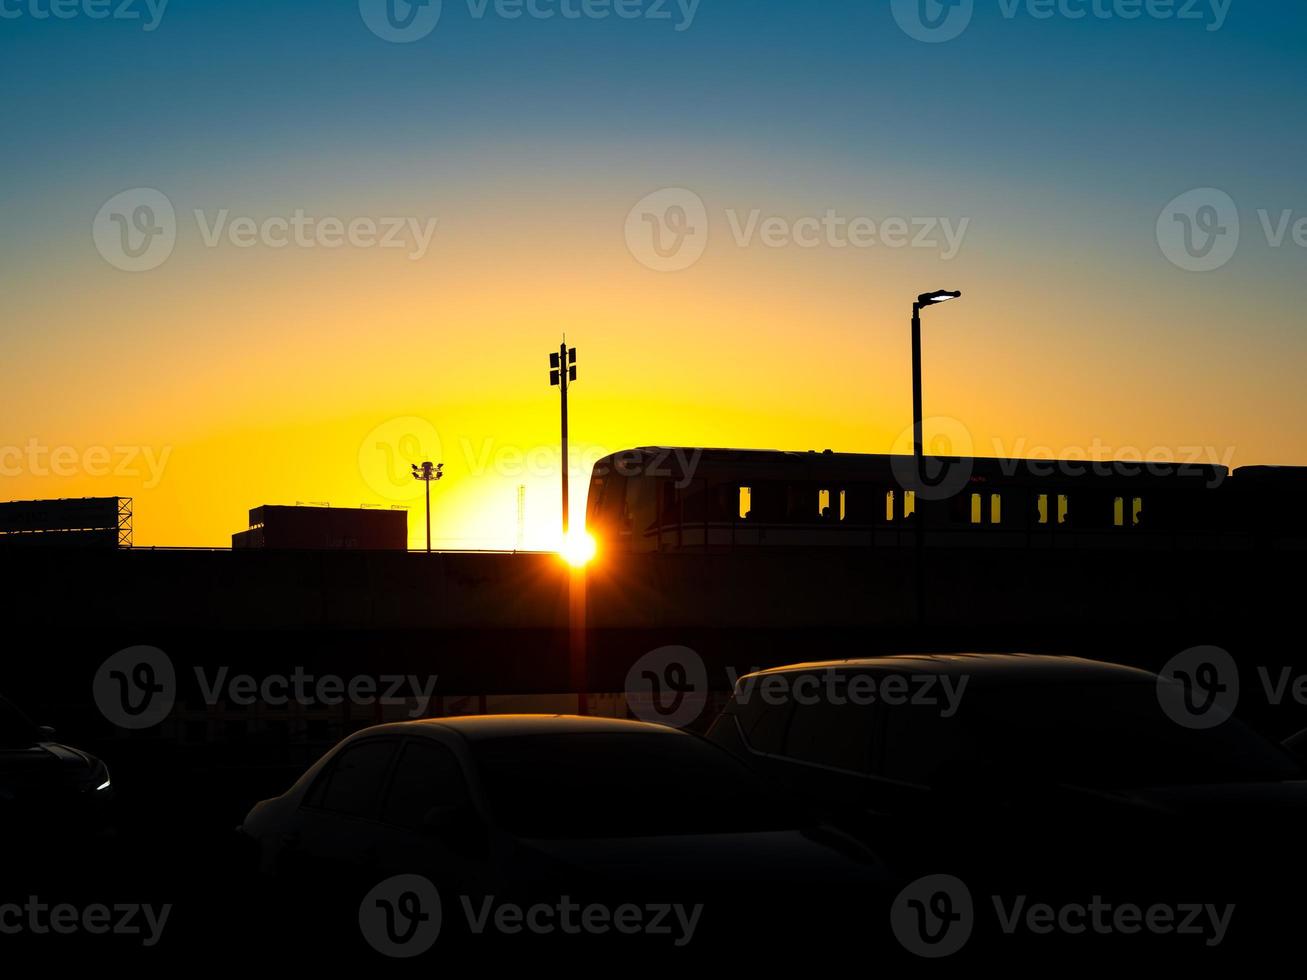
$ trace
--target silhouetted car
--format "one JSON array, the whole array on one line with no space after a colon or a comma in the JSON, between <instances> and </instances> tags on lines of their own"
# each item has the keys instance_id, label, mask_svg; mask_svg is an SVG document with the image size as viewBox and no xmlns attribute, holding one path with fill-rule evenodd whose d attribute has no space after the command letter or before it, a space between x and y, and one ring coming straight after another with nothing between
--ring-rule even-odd
<instances>
[{"instance_id":1,"label":"silhouetted car","mask_svg":"<svg viewBox=\"0 0 1307 980\"><path fill-rule=\"evenodd\" d=\"M322 893L364 887L400 872L426 875L447 895L590 896L634 900L652 895L677 900L732 892L802 903L814 886L866 890L886 881L883 865L866 848L803 815L731 756L698 736L634 721L558 716L485 716L386 724L359 732L334 747L283 796L256 804L240 830L258 844L263 870Z\"/></svg>"},{"instance_id":2,"label":"silhouetted car","mask_svg":"<svg viewBox=\"0 0 1307 980\"><path fill-rule=\"evenodd\" d=\"M21 839L9 838L4 845L6 853L16 844L12 857L21 858L34 833L43 832L52 836L67 832L92 833L108 829L109 809L113 794L111 779L106 765L90 753L53 741L53 729L35 726L19 709L0 697L0 826L8 830L20 829L24 835Z\"/></svg>"},{"instance_id":3,"label":"silhouetted car","mask_svg":"<svg viewBox=\"0 0 1307 980\"><path fill-rule=\"evenodd\" d=\"M1208 729L1185 724L1179 687L1143 670L1079 659L1013 653L891 657L794 665L744 676L707 737L811 803L821 814L870 845L904 875L945 868L1073 888L1079 871L1106 885L1120 871L1133 880L1178 882L1187 874L1201 880L1282 866L1287 842L1296 840L1307 809L1307 772L1297 756L1229 716Z\"/></svg>"}]
</instances>

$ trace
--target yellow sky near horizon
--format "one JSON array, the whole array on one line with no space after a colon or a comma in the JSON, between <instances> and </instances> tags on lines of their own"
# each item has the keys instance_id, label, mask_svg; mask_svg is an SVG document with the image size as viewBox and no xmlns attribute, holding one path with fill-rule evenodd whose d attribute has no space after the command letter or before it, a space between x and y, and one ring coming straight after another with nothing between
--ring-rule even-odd
<instances>
[{"instance_id":1,"label":"yellow sky near horizon","mask_svg":"<svg viewBox=\"0 0 1307 980\"><path fill-rule=\"evenodd\" d=\"M422 543L421 487L405 478L404 450L445 463L446 479L433 490L434 537L445 547L513 548L518 487L527 486L527 547L553 547L559 522L557 391L548 387L548 356L564 331L581 352L581 380L572 391L573 514L583 514L587 463L603 453L650 444L887 452L910 423L908 316L917 291L962 288L963 300L926 313L926 414L960 421L978 455L1190 453L1233 465L1307 462L1307 423L1297 401L1301 339L1284 333L1282 351L1253 346L1233 325L1252 315L1271 325L1292 319L1273 299L1232 295L1221 281L1074 245L1048 252L978 222L959 257L944 263L934 252L736 247L715 210L712 245L702 261L684 273L658 274L636 263L622 241L623 199L557 202L514 217L448 209L430 255L416 262L392 251L201 248L191 235L163 268L136 277L109 268L84 242L76 262L33 263L7 303L9 377L0 463L0 499L132 495L138 546L227 546L253 506L301 502L410 507L410 542ZM55 473L27 457L32 443L75 460Z\"/></svg>"}]
</instances>

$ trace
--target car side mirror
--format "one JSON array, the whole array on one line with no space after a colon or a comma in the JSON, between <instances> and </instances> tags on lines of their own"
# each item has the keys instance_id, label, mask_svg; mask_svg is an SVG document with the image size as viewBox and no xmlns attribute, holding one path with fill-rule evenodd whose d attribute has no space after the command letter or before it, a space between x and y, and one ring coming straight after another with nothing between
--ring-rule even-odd
<instances>
[{"instance_id":1,"label":"car side mirror","mask_svg":"<svg viewBox=\"0 0 1307 980\"><path fill-rule=\"evenodd\" d=\"M53 726L43 725L36 728L37 734L47 738L53 738L57 732Z\"/></svg>"}]
</instances>

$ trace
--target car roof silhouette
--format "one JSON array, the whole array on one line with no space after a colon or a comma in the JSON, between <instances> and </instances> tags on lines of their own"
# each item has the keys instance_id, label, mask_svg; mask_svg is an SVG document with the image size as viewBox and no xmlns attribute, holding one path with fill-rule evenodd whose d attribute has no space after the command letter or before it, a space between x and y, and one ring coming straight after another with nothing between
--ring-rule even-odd
<instances>
[{"instance_id":1,"label":"car roof silhouette","mask_svg":"<svg viewBox=\"0 0 1307 980\"><path fill-rule=\"evenodd\" d=\"M385 724L356 733L430 733L432 729L454 732L471 741L494 738L552 735L617 734L646 734L680 736L685 734L666 726L622 719L560 715L518 715L463 716L425 719Z\"/></svg>"},{"instance_id":2,"label":"car roof silhouette","mask_svg":"<svg viewBox=\"0 0 1307 980\"><path fill-rule=\"evenodd\" d=\"M904 654L799 663L760 671L742 677L740 681L768 676L831 671L841 671L857 673L930 674L945 676L963 675L993 683L1062 682L1156 682L1156 675L1141 669L1079 657L1017 653L954 653L950 654Z\"/></svg>"}]
</instances>

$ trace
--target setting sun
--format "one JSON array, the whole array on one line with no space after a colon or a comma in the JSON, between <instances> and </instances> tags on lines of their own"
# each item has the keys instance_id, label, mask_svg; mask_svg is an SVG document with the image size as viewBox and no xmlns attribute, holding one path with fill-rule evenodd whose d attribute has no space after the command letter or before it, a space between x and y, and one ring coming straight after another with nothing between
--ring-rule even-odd
<instances>
[{"instance_id":1,"label":"setting sun","mask_svg":"<svg viewBox=\"0 0 1307 980\"><path fill-rule=\"evenodd\" d=\"M578 568L586 566L594 559L597 551L597 546L594 538L588 533L584 531L572 531L567 535L560 550L560 555L571 565Z\"/></svg>"}]
</instances>

